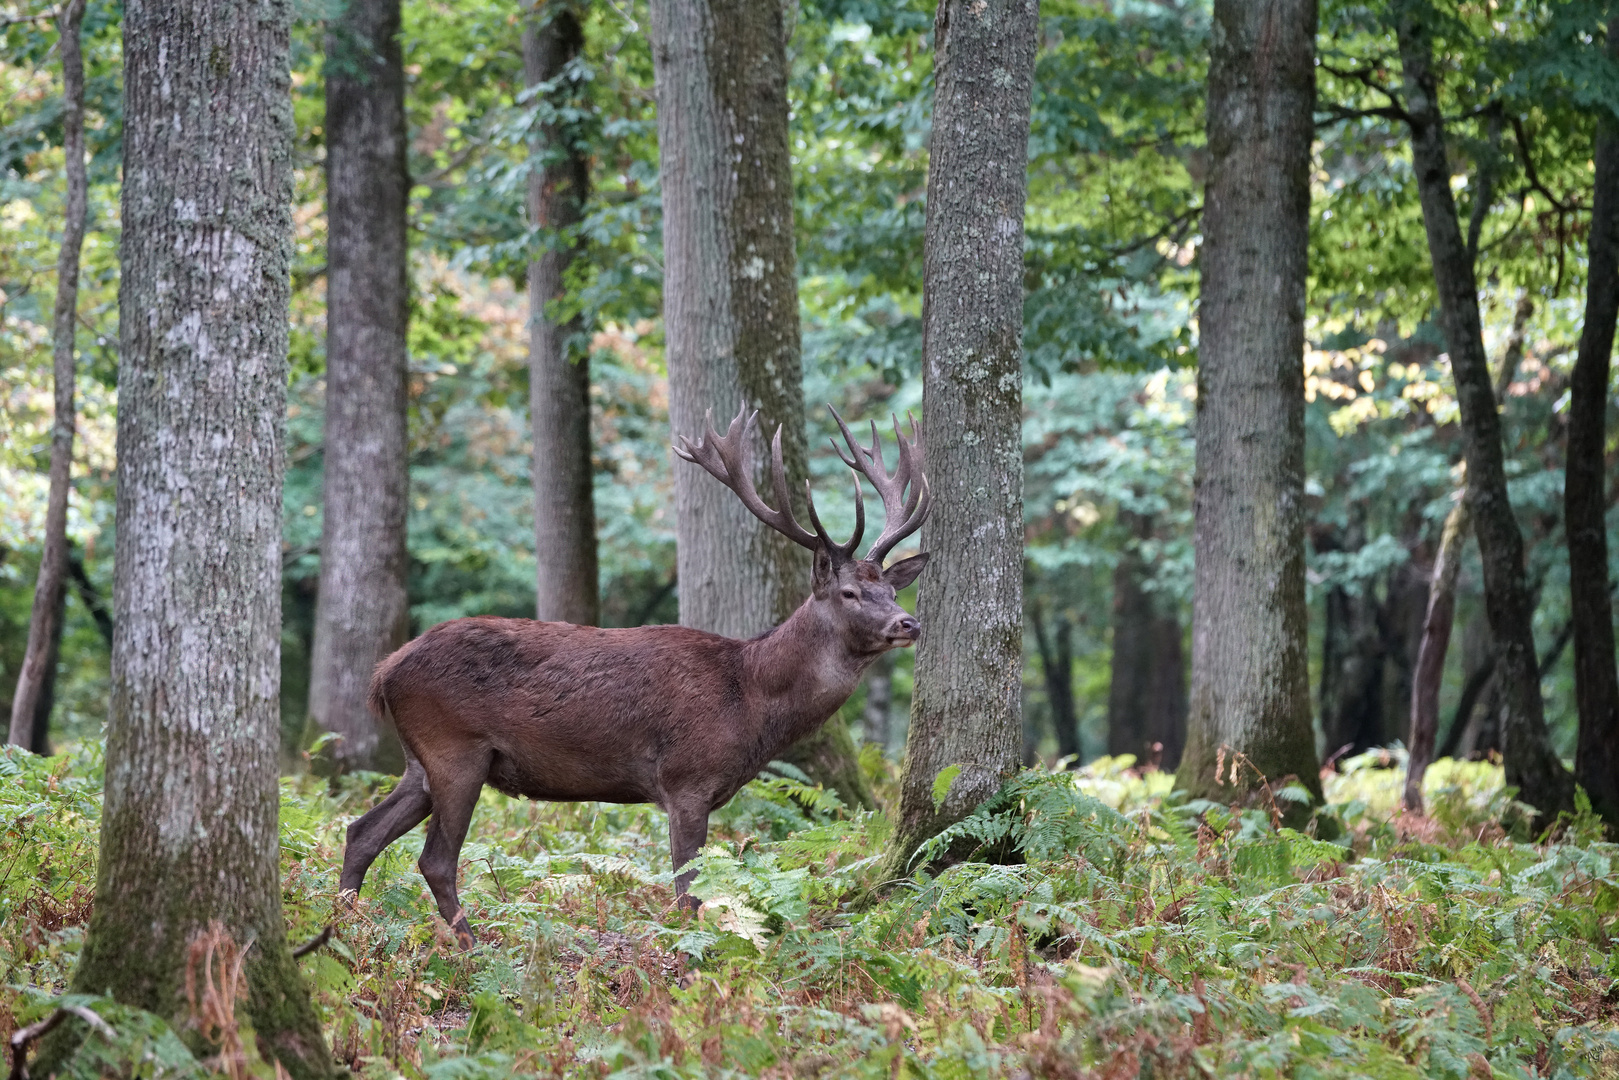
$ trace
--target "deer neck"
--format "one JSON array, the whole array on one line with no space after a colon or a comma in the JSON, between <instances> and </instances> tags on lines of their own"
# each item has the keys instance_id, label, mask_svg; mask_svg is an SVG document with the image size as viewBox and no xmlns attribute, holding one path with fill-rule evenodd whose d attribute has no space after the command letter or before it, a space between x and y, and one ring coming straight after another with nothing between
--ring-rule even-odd
<instances>
[{"instance_id":1,"label":"deer neck","mask_svg":"<svg viewBox=\"0 0 1619 1080\"><path fill-rule=\"evenodd\" d=\"M812 596L773 631L744 644L743 660L747 681L755 694L762 726L762 740L780 748L809 734L835 712L852 693L862 673L877 656L851 653Z\"/></svg>"}]
</instances>

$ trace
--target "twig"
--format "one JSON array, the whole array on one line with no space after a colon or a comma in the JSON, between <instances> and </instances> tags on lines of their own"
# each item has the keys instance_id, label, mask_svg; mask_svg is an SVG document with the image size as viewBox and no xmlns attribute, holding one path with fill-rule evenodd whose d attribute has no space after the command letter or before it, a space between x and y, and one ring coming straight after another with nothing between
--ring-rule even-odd
<instances>
[{"instance_id":1,"label":"twig","mask_svg":"<svg viewBox=\"0 0 1619 1080\"><path fill-rule=\"evenodd\" d=\"M16 1031L10 1036L11 1064L9 1080L30 1080L26 1064L27 1051L30 1044L48 1034L70 1016L76 1016L110 1041L117 1039L114 1030L92 1010L83 1006L61 1006L45 1019Z\"/></svg>"}]
</instances>

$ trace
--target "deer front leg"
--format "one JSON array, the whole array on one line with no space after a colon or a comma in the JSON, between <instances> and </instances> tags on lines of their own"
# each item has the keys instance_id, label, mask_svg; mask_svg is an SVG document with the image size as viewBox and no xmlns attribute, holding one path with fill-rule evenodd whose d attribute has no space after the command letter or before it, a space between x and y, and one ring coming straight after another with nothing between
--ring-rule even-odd
<instances>
[{"instance_id":1,"label":"deer front leg","mask_svg":"<svg viewBox=\"0 0 1619 1080\"><path fill-rule=\"evenodd\" d=\"M677 903L693 911L700 905L698 899L689 895L688 889L698 872L694 869L681 871L697 854L706 840L708 829L708 806L706 802L695 804L672 804L669 810L670 840L673 868L678 872L675 881Z\"/></svg>"}]
</instances>

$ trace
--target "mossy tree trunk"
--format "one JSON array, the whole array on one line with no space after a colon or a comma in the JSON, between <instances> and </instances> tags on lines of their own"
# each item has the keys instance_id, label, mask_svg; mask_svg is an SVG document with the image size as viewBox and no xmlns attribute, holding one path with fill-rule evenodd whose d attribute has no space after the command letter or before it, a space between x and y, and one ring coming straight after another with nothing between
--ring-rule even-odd
<instances>
[{"instance_id":1,"label":"mossy tree trunk","mask_svg":"<svg viewBox=\"0 0 1619 1080\"><path fill-rule=\"evenodd\" d=\"M1589 245L1587 302L1577 358L1571 381L1566 459L1565 516L1570 569L1576 697L1579 721L1574 777L1610 824L1619 829L1619 672L1616 667L1606 528L1606 423L1609 404L1610 363L1619 304L1619 131L1610 117L1600 126L1595 153L1595 187ZM1609 51L1619 51L1619 22L1608 24Z\"/></svg>"},{"instance_id":2,"label":"mossy tree trunk","mask_svg":"<svg viewBox=\"0 0 1619 1080\"><path fill-rule=\"evenodd\" d=\"M328 215L327 368L321 557L310 675L309 724L341 736L323 755L332 768L402 771L404 756L396 735L368 711L366 697L373 668L408 637L406 526L409 470L407 431L408 195L400 0L347 0L327 34L326 122Z\"/></svg>"},{"instance_id":3,"label":"mossy tree trunk","mask_svg":"<svg viewBox=\"0 0 1619 1080\"><path fill-rule=\"evenodd\" d=\"M904 876L919 845L972 811L1018 769L1021 760L1022 566L1022 395L1023 227L1027 182L1027 145L1039 16L1035 0L941 0L935 23L935 100L926 196L923 322L923 418L927 473L933 493L932 512L920 539L932 558L919 587L918 614L922 629L916 660L913 705L887 877ZM935 780L949 767L959 767L940 804L934 801Z\"/></svg>"},{"instance_id":4,"label":"mossy tree trunk","mask_svg":"<svg viewBox=\"0 0 1619 1080\"><path fill-rule=\"evenodd\" d=\"M598 563L590 431L590 384L588 350L574 346L581 327L577 318L559 319L549 307L565 298L565 275L580 246L574 231L583 217L591 177L584 131L560 118L563 109L574 103L566 83L558 83L545 98L557 107L557 117L542 124L536 152L540 164L529 177L528 206L530 222L542 230L544 249L529 266L530 338L530 409L533 428L532 485L535 499L536 579L536 616L542 620L594 625L599 621ZM526 23L523 38L525 78L530 86L556 83L582 51L584 40L578 15L569 4L554 1L538 5Z\"/></svg>"},{"instance_id":5,"label":"mossy tree trunk","mask_svg":"<svg viewBox=\"0 0 1619 1080\"><path fill-rule=\"evenodd\" d=\"M239 8L206 0L128 0L123 10L124 98L115 613L105 786L94 910L72 987L151 1011L185 1030L187 945L216 919L247 952L245 1011L262 1051L299 1079L336 1075L314 1011L287 945L279 890L277 773L282 481L286 398L293 127L289 69L290 2L269 0ZM48 1076L72 1046L73 1034L64 1029L34 1073Z\"/></svg>"},{"instance_id":6,"label":"mossy tree trunk","mask_svg":"<svg viewBox=\"0 0 1619 1080\"><path fill-rule=\"evenodd\" d=\"M1214 11L1207 112L1209 159L1202 251L1195 499L1195 594L1187 745L1178 772L1178 784L1195 796L1230 801L1257 786L1261 775L1273 785L1293 776L1319 799L1320 788L1309 701L1304 550L1304 419L1303 364L1316 12L1315 0L1217 0Z\"/></svg>"},{"instance_id":7,"label":"mossy tree trunk","mask_svg":"<svg viewBox=\"0 0 1619 1080\"><path fill-rule=\"evenodd\" d=\"M790 478L807 476L788 123L786 33L781 5L740 0L654 0L651 6L651 35L658 114L664 245L664 316L672 430L676 435L698 436L711 408L721 429L743 399L761 411L761 425L751 453L764 491L769 434L781 424L784 465ZM808 594L809 553L756 520L733 495L701 470L677 464L674 470L680 617L682 624L734 637L751 637L786 619ZM853 805L872 806L846 726L836 718L782 755Z\"/></svg>"},{"instance_id":8,"label":"mossy tree trunk","mask_svg":"<svg viewBox=\"0 0 1619 1080\"><path fill-rule=\"evenodd\" d=\"M1506 779L1545 820L1572 806L1573 780L1553 750L1545 722L1532 626L1534 607L1525 575L1523 538L1507 492L1500 420L1483 340L1473 257L1460 228L1453 196L1428 18L1435 17L1423 4L1411 3L1396 14L1397 29L1413 163L1438 294L1441 325L1448 348L1460 414L1467 474L1467 494L1482 561L1486 609L1495 645L1497 677L1502 698L1501 735Z\"/></svg>"},{"instance_id":9,"label":"mossy tree trunk","mask_svg":"<svg viewBox=\"0 0 1619 1080\"><path fill-rule=\"evenodd\" d=\"M63 140L67 183L63 237L57 261L57 286L53 323L54 403L45 532L25 651L12 701L8 741L42 754L48 751L48 729L60 643L69 555L66 530L75 424L75 335L79 268L87 206L87 175L83 145L84 78L80 37L85 0L72 0L62 8L59 17L63 78Z\"/></svg>"}]
</instances>

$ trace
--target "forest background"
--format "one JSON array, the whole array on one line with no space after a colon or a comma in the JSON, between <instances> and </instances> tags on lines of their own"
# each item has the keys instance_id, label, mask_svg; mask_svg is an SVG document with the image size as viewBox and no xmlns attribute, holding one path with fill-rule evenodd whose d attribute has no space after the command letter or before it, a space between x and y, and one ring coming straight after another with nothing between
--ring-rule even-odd
<instances>
[{"instance_id":1,"label":"forest background","mask_svg":"<svg viewBox=\"0 0 1619 1080\"><path fill-rule=\"evenodd\" d=\"M1209 21L1203 4L1044 4L1029 153L1025 320L1026 758L1145 751L1142 732L1184 723L1197 339L1195 316ZM1327 4L1322 20L1311 234L1307 372L1310 652L1318 747L1324 759L1403 739L1427 583L1441 524L1459 489L1460 438L1404 128L1373 110L1352 68L1390 43L1356 4ZM534 132L558 106L524 87L519 16L512 4L404 4L411 209L409 602L412 634L461 614L532 614L534 582L525 274L543 240L527 221L523 195ZM1487 5L1467 14L1447 45L1457 197L1478 228L1485 333L1495 361L1512 354L1503 411L1512 499L1526 538L1548 721L1557 750L1571 756L1575 730L1561 457L1568 377L1580 328L1594 114L1612 90L1572 7ZM802 3L792 10L790 103L809 444L831 432L822 401L860 418L913 408L919 400L921 254L930 109L932 12L920 4ZM644 9L598 5L587 16L584 53L566 69L562 107L589 132L593 190L565 303L588 347L603 625L676 621L668 419L660 318L661 270L656 128ZM8 696L24 651L44 513L51 401L49 326L62 207L61 100L51 27L26 21L6 27L0 130L0 391L6 403L0 457L0 695ZM80 418L70 515L73 562L51 727L59 740L97 733L107 693L116 374L120 44L118 6L91 2L84 21L91 198L78 326ZM296 242L284 553L283 754L290 768L308 742L305 719L321 533L325 261L323 5L306 2L295 31ZM1490 647L1476 551L1468 544L1442 694L1441 753L1484 754L1500 745L1490 719ZM858 731L896 753L904 744L909 655L899 658L889 706ZM1496 98L1523 112L1510 125L1475 105ZM822 446L811 467L831 485L841 466Z\"/></svg>"},{"instance_id":2,"label":"forest background","mask_svg":"<svg viewBox=\"0 0 1619 1080\"><path fill-rule=\"evenodd\" d=\"M647 807L525 804L486 793L461 868L479 947L463 954L428 912L410 836L379 862L359 902L336 896L343 826L392 781L373 771L316 777L311 695L328 431L327 296L339 289L325 125L346 73L325 34L345 4L298 5L291 80L296 131L291 377L281 551L283 594L279 836L258 830L282 895L258 938L211 923L164 960L188 991L139 1007L93 980L137 947L107 926L158 924L118 890L101 798L111 603L122 76L120 6L83 7L90 212L77 325L79 419L64 625L44 708L61 755L0 757L1 1029L18 1035L62 1006L96 1017L67 1073L280 1074L242 1025L284 1023L228 990L232 957L283 966L310 994L309 1043L364 1075L1031 1075L1610 1075L1618 1056L1615 850L1587 806L1536 823L1503 785L1499 699L1477 552L1463 546L1456 636L1441 686L1440 755L1490 759L1434 766L1426 815L1395 812L1408 702L1441 526L1459 505L1463 434L1419 204L1389 9L1331 2L1320 10L1305 355L1309 688L1321 774L1278 779L1245 805L1170 793L1172 767L1185 730L1201 304L1215 308L1202 204L1230 157L1205 145L1222 47L1204 3L1046 3L1040 17L1023 256L1023 759L1084 767L1028 769L890 873L912 779L899 777L911 658L878 669L837 718L864 739L858 792L807 787L791 769L760 777L715 816L695 866L699 914L673 907L659 813ZM525 211L537 143L563 127L588 151L591 200L562 238L580 246L549 316L590 359L590 430L604 625L674 621L678 608L664 307L680 280L666 281L648 9L631 1L584 8L583 52L537 88L519 5L405 3L402 42L409 138L408 633L466 613L529 615L536 604L527 278L559 242ZM1572 370L1586 291L1601 124L1619 111L1605 6L1571 3L1429 6L1453 194L1475 264L1514 510L1525 538L1540 682L1555 751L1568 758L1576 738L1563 484ZM922 279L936 22L924 5L798 4L787 9L791 163L808 430L830 435L823 400L858 418L914 408L921 399ZM49 18L7 13L0 81L0 377L7 400L0 494L0 659L16 678L44 510L55 255L62 223L64 109ZM809 470L833 494L842 466L818 451ZM296 1075L325 1075L330 1059L292 1055ZM935 812L953 788L948 768L931 781ZM1286 827L1320 787L1305 833ZM834 532L850 509L822 496Z\"/></svg>"}]
</instances>

